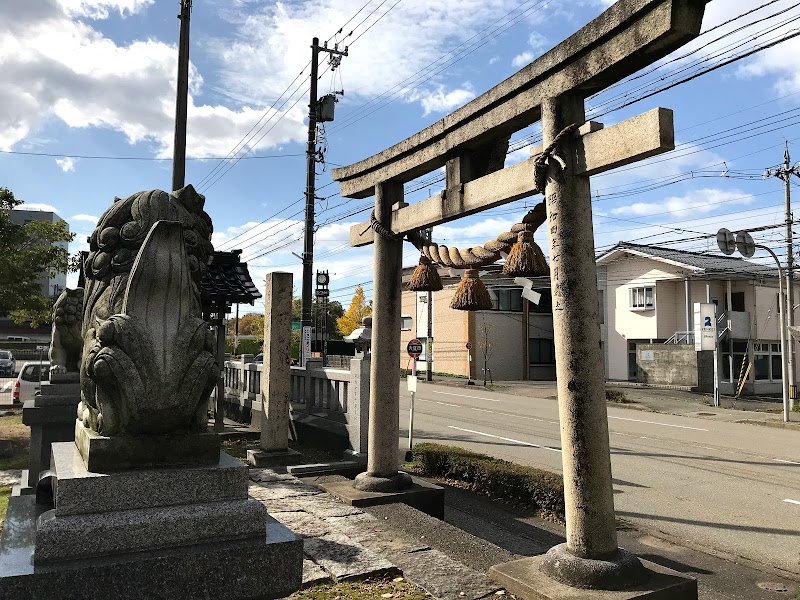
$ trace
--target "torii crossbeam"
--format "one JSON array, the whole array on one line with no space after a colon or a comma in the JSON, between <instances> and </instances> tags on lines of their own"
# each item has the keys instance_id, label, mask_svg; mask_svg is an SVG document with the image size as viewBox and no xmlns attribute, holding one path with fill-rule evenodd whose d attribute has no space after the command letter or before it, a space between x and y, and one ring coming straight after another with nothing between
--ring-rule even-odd
<instances>
[{"instance_id":1,"label":"torii crossbeam","mask_svg":"<svg viewBox=\"0 0 800 600\"><path fill-rule=\"evenodd\" d=\"M566 511L567 544L555 547L536 563L495 568L493 574L525 597L558 598L556 590L549 596L539 589L549 581L580 588L621 589L639 585L651 572L617 546L597 301L591 204L590 176L673 149L674 133L671 111L659 108L605 129L598 123L585 123L584 98L622 80L698 36L707 0L620 0L581 30L497 86L417 134L365 160L332 171L344 197L361 198L375 195L375 218L397 236L469 215L537 193L532 172L537 149L530 160L502 169L510 134L541 119L545 148L569 125L576 124L582 127L557 150L566 164L562 177L546 184L546 199ZM354 485L360 490L395 491L411 483L398 470L400 327L402 240L374 235L367 222L351 227L351 246L374 243L374 297L368 466ZM403 203L403 184L442 166L446 167L446 193L409 205ZM669 598L698 597L679 578ZM535 583L530 590L520 583L520 569Z\"/></svg>"}]
</instances>

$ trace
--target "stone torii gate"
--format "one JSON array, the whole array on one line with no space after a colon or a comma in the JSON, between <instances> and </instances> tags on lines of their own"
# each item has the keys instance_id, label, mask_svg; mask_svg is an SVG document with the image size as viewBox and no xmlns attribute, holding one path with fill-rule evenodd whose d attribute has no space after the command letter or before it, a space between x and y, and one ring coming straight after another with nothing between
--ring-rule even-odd
<instances>
[{"instance_id":1,"label":"stone torii gate","mask_svg":"<svg viewBox=\"0 0 800 600\"><path fill-rule=\"evenodd\" d=\"M565 598L577 588L630 591L619 598L648 596L632 589L673 587L668 598L696 597L696 583L669 575L666 582L617 546L597 299L589 176L674 149L672 111L658 108L608 128L585 119L584 99L642 69L695 38L699 33L707 0L620 0L578 32L500 84L417 134L367 159L332 171L343 197L362 198L375 195L374 219L396 236L376 235L368 222L351 227L351 247L374 243L374 298L368 465L353 485L359 490L396 491L411 485L407 474L398 472L399 390L402 236L544 191L546 197L556 362L566 510L567 542L550 550L544 558L528 559L493 568L494 575L523 597ZM556 153L564 163L561 173L549 178L545 190L536 189L534 170L539 149L533 149L531 159L502 169L510 134L541 119L545 149L569 125L581 126L557 146ZM403 184L445 165L446 192L408 206L403 201Z\"/></svg>"}]
</instances>

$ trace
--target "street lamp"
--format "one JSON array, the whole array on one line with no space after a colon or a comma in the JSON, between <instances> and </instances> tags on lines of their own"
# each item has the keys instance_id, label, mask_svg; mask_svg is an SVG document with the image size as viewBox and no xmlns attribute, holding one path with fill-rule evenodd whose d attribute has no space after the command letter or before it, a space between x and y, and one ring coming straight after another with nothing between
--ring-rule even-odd
<instances>
[{"instance_id":1,"label":"street lamp","mask_svg":"<svg viewBox=\"0 0 800 600\"><path fill-rule=\"evenodd\" d=\"M721 228L717 234L717 240L720 251L727 255L732 255L737 249L744 258L751 258L754 254L756 248L767 251L775 261L779 274L779 306L780 318L779 325L782 361L782 373L783 415L784 422L790 422L789 378L787 362L786 327L786 317L787 313L783 287L784 274L779 260L775 254L769 247L755 243L747 231L740 231L735 235L726 228Z\"/></svg>"}]
</instances>

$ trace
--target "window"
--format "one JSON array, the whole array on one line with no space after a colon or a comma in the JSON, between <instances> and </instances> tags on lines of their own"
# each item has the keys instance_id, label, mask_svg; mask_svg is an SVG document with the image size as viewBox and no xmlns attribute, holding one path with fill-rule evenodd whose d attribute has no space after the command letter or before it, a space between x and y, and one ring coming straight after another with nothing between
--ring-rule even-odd
<instances>
[{"instance_id":1,"label":"window","mask_svg":"<svg viewBox=\"0 0 800 600\"><path fill-rule=\"evenodd\" d=\"M522 288L503 288L497 287L488 289L492 302L492 310L522 312Z\"/></svg>"},{"instance_id":2,"label":"window","mask_svg":"<svg viewBox=\"0 0 800 600\"><path fill-rule=\"evenodd\" d=\"M757 381L781 381L782 375L782 359L780 351L780 344L765 342L753 342L754 366L754 376Z\"/></svg>"},{"instance_id":3,"label":"window","mask_svg":"<svg viewBox=\"0 0 800 600\"><path fill-rule=\"evenodd\" d=\"M604 291L601 289L597 291L598 303L598 310L599 322L601 325L605 323L604 317L605 317Z\"/></svg>"},{"instance_id":4,"label":"window","mask_svg":"<svg viewBox=\"0 0 800 600\"><path fill-rule=\"evenodd\" d=\"M528 347L529 361L530 364L547 364L551 365L555 364L555 357L554 342L552 339L540 338L530 338Z\"/></svg>"},{"instance_id":5,"label":"window","mask_svg":"<svg viewBox=\"0 0 800 600\"><path fill-rule=\"evenodd\" d=\"M29 382L39 382L48 378L49 370L49 365L42 365L34 364L32 365L27 365L22 372L20 376L21 380Z\"/></svg>"},{"instance_id":6,"label":"window","mask_svg":"<svg viewBox=\"0 0 800 600\"><path fill-rule=\"evenodd\" d=\"M630 306L631 310L647 310L654 309L654 302L655 292L654 287L650 286L645 287L630 288Z\"/></svg>"},{"instance_id":7,"label":"window","mask_svg":"<svg viewBox=\"0 0 800 600\"><path fill-rule=\"evenodd\" d=\"M401 331L411 331L413 323L413 318L409 315L401 315Z\"/></svg>"}]
</instances>

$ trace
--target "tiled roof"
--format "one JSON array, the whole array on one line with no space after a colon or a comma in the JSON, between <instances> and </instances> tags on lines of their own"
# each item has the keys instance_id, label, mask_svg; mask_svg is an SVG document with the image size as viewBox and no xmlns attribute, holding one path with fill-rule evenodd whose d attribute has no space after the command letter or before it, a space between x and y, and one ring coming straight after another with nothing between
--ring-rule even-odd
<instances>
[{"instance_id":1,"label":"tiled roof","mask_svg":"<svg viewBox=\"0 0 800 600\"><path fill-rule=\"evenodd\" d=\"M229 304L238 303L248 303L252 304L254 300L262 296L252 281L246 263L239 262L240 251L227 252L215 251L212 260L202 281L200 286L203 303L205 305L215 302L225 301Z\"/></svg>"},{"instance_id":2,"label":"tiled roof","mask_svg":"<svg viewBox=\"0 0 800 600\"><path fill-rule=\"evenodd\" d=\"M621 242L597 257L600 259L614 252L628 250L658 259L682 264L694 270L709 274L720 274L750 276L777 276L776 268L748 261L739 257L727 256L718 252L700 253L648 245L644 245L625 242Z\"/></svg>"}]
</instances>

